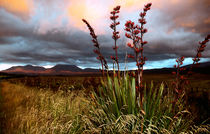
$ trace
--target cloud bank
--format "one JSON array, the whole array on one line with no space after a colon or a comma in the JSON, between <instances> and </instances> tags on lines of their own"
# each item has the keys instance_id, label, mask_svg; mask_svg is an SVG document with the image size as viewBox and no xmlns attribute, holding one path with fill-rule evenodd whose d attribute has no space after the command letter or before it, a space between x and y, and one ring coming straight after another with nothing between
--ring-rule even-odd
<instances>
[{"instance_id":1,"label":"cloud bank","mask_svg":"<svg viewBox=\"0 0 210 134\"><path fill-rule=\"evenodd\" d=\"M19 0L18 2L15 0L0 0L0 64L23 64L46 65L53 65L59 63L73 64L88 67L94 67L99 64L95 57L95 55L92 51L93 47L88 31L88 30L81 20L83 18L87 19L94 28L99 36L99 41L101 45L103 54L111 61L109 57L114 54L112 49L113 41L111 38L111 31L109 27L111 22L109 19L109 13L114 6L119 4L122 6L119 21L120 19L121 24L118 29L124 29L125 21L131 19L137 22L139 13L148 0L123 0L109 1L87 0L53 0L55 1L48 0L44 1L40 0ZM145 54L149 61L157 61L173 59L180 56L191 57L195 55L198 42L202 40L210 32L210 18L209 14L210 10L210 0L169 0L151 0L153 5L146 18L148 22L146 25L149 31L145 36L145 40L148 40L149 44L145 48ZM124 63L125 54L133 52L126 47L127 40L124 36L124 31L120 30L121 34L121 38L119 41L119 52L121 63ZM210 48L208 43L206 49L203 55L206 58L210 58Z\"/></svg>"}]
</instances>

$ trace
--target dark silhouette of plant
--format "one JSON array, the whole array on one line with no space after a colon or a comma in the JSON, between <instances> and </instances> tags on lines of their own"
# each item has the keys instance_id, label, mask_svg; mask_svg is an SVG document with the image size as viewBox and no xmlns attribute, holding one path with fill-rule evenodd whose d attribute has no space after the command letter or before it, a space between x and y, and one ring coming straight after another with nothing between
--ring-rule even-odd
<instances>
[{"instance_id":1,"label":"dark silhouette of plant","mask_svg":"<svg viewBox=\"0 0 210 134\"><path fill-rule=\"evenodd\" d=\"M97 37L94 31L94 30L90 25L85 19L82 19L82 21L86 24L89 29L91 37L92 37L92 42L94 43L94 47L97 48L93 50L95 54L96 53L98 55L97 59L100 60L102 67L102 72L104 76L104 67L107 71L108 67L107 62L104 57L101 53L100 50L100 46L98 42Z\"/></svg>"},{"instance_id":2,"label":"dark silhouette of plant","mask_svg":"<svg viewBox=\"0 0 210 134\"><path fill-rule=\"evenodd\" d=\"M203 40L205 41L199 42L199 46L198 47L196 56L193 58L193 65L198 64L199 60L200 62L200 57L203 55L201 53L205 50L206 44L209 40L210 39L210 35L207 35L205 39Z\"/></svg>"},{"instance_id":3,"label":"dark silhouette of plant","mask_svg":"<svg viewBox=\"0 0 210 134\"><path fill-rule=\"evenodd\" d=\"M120 37L119 35L119 31L117 31L116 26L120 24L120 22L117 22L117 18L119 18L119 16L117 15L120 11L118 10L120 10L120 6L116 6L117 7L113 8L113 12L112 10L111 13L110 19L114 22L110 25L110 27L113 31L113 33L112 37L114 40L114 44L113 49L115 52L115 56L111 56L111 59L115 62L116 62L118 70L118 74L119 72L119 64L118 53L117 48L118 50L117 41ZM114 70L114 65L113 68Z\"/></svg>"},{"instance_id":4,"label":"dark silhouette of plant","mask_svg":"<svg viewBox=\"0 0 210 134\"><path fill-rule=\"evenodd\" d=\"M183 65L184 57L178 58L176 60L177 64L173 66L175 67L173 68L176 68L176 72L172 72L172 74L176 75L176 80L172 83L175 87L175 90L176 94L174 102L176 102L183 93L183 91L184 91L187 84L189 84L189 81L187 79L192 73L192 69L197 65L199 65L199 62L202 55L202 53L205 49L206 45L208 42L210 38L210 35L207 35L203 41L199 42L199 44L196 55L192 60L193 60L193 64L192 64L187 72L187 75L184 75L184 71L186 71L186 68L180 66Z\"/></svg>"},{"instance_id":5,"label":"dark silhouette of plant","mask_svg":"<svg viewBox=\"0 0 210 134\"><path fill-rule=\"evenodd\" d=\"M183 94L183 89L184 91L185 84L188 84L188 81L187 81L185 76L183 75L183 71L187 69L183 67L181 67L183 64L183 62L185 58L183 56L181 57L176 59L176 65L175 63L174 68L176 68L176 72L172 72L172 74L176 75L176 79L175 80L172 84L174 85L176 94L174 102L178 101L177 100L180 96L181 95Z\"/></svg>"}]
</instances>

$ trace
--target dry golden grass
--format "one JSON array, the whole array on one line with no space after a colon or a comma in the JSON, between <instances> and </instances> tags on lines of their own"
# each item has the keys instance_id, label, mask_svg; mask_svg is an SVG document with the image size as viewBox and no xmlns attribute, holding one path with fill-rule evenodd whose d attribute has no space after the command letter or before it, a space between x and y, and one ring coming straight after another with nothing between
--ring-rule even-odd
<instances>
[{"instance_id":1,"label":"dry golden grass","mask_svg":"<svg viewBox=\"0 0 210 134\"><path fill-rule=\"evenodd\" d=\"M34 133L38 134L45 133L68 133L71 131L73 120L75 121L78 115L83 114L83 115L88 112L87 107L88 109L89 102L84 96L83 91L71 92L67 92L59 91L55 93L49 90L40 90L27 88L21 85L16 85L5 82L2 85L1 95L3 96L3 100L2 107L3 111L4 118L3 116L4 121L3 128L3 133Z\"/></svg>"},{"instance_id":2,"label":"dry golden grass","mask_svg":"<svg viewBox=\"0 0 210 134\"><path fill-rule=\"evenodd\" d=\"M0 116L1 123L0 129L3 128L3 131L0 130L0 133L11 134L15 133L16 134L61 134L59 133L67 134L78 133L76 134L85 133L140 133L140 129L142 121L142 115L138 114L137 116L130 114L126 115L122 115L118 118L110 118L112 114L111 111L106 113L99 107L95 103L91 102L89 98L85 96L84 91L70 91L72 92L58 91L54 92L51 90L40 90L35 88L31 88L24 86L20 84L12 84L8 82L1 82L0 96L4 97L0 101ZM190 133L209 133L210 125L196 126L192 125L191 128L192 131L186 131L182 128L176 126L180 124L183 120L182 118L170 119L173 127L181 130L179 131L168 129L161 129L156 126L152 120L144 123L145 129L144 134L157 131L157 133L165 133L172 134L181 132ZM160 125L164 125L165 118L162 118L160 124Z\"/></svg>"}]
</instances>

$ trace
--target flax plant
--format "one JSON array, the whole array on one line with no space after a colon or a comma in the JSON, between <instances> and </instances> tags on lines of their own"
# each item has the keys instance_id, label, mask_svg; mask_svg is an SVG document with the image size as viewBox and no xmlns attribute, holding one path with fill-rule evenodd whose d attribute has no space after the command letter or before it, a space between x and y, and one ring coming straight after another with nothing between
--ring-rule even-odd
<instances>
[{"instance_id":1,"label":"flax plant","mask_svg":"<svg viewBox=\"0 0 210 134\"><path fill-rule=\"evenodd\" d=\"M176 93L178 93L178 97L173 90L169 89L166 83L154 86L152 81L149 85L143 84L143 69L146 59L143 52L145 46L148 42L143 39L144 35L148 30L144 26L146 23L145 16L150 9L152 4L149 3L144 6L143 12L141 12L139 21L140 25L136 24L130 20L125 23L125 36L133 42L127 44L134 52L134 54L128 54L128 58L132 58L136 62L137 70L134 74L134 77L129 76L127 71L123 77L116 77L115 75L111 78L107 72L107 79L102 79L102 84L97 91L93 91L91 98L92 98L93 106L89 117L82 117L81 120L84 121L79 129L85 129L86 133L147 133L171 133L175 134L184 133L190 133L190 128L193 119L191 114L188 111L182 97L180 97L182 92L181 88L179 84L176 85ZM121 6L116 6L111 13L113 15L109 18L114 21L110 26L113 30L113 38L115 42L114 44L115 56L110 57L118 64L118 73L119 71L119 64L117 52L117 40L119 37L119 33L115 27L120 23L116 21ZM176 72L177 77L176 81L184 80L184 76L180 72L185 70L181 66L185 58L183 57L177 59ZM199 44L201 44L198 50L198 53L194 61L199 60L200 55L209 39L208 35L205 40ZM87 22L92 38L95 38L90 25ZM172 103L174 99L177 103Z\"/></svg>"}]
</instances>

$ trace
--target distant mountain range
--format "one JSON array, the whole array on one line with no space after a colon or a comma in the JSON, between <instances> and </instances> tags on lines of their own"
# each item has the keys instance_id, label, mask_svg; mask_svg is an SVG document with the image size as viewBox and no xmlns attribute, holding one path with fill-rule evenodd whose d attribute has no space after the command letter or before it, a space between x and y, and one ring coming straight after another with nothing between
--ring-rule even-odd
<instances>
[{"instance_id":1,"label":"distant mountain range","mask_svg":"<svg viewBox=\"0 0 210 134\"><path fill-rule=\"evenodd\" d=\"M72 65L58 64L51 68L46 68L39 66L25 65L27 66L14 66L8 69L1 71L1 73L16 74L33 75L75 75L92 74L98 74L99 72L99 70L98 69L94 69L88 68L82 69L74 65ZM200 65L192 70L195 72L205 74L210 74L210 62L206 62L204 63L200 63ZM172 68L163 68L161 69L153 69L143 71L146 73L166 73L170 73L176 69ZM184 67L188 68L191 66L189 65L185 66Z\"/></svg>"},{"instance_id":2,"label":"distant mountain range","mask_svg":"<svg viewBox=\"0 0 210 134\"><path fill-rule=\"evenodd\" d=\"M51 68L46 68L39 66L25 65L27 66L14 66L8 69L1 71L3 73L14 74L18 74L35 75L68 75L85 74L96 73L100 71L98 69L94 69L88 68L82 69L74 65L72 65L58 64Z\"/></svg>"}]
</instances>

